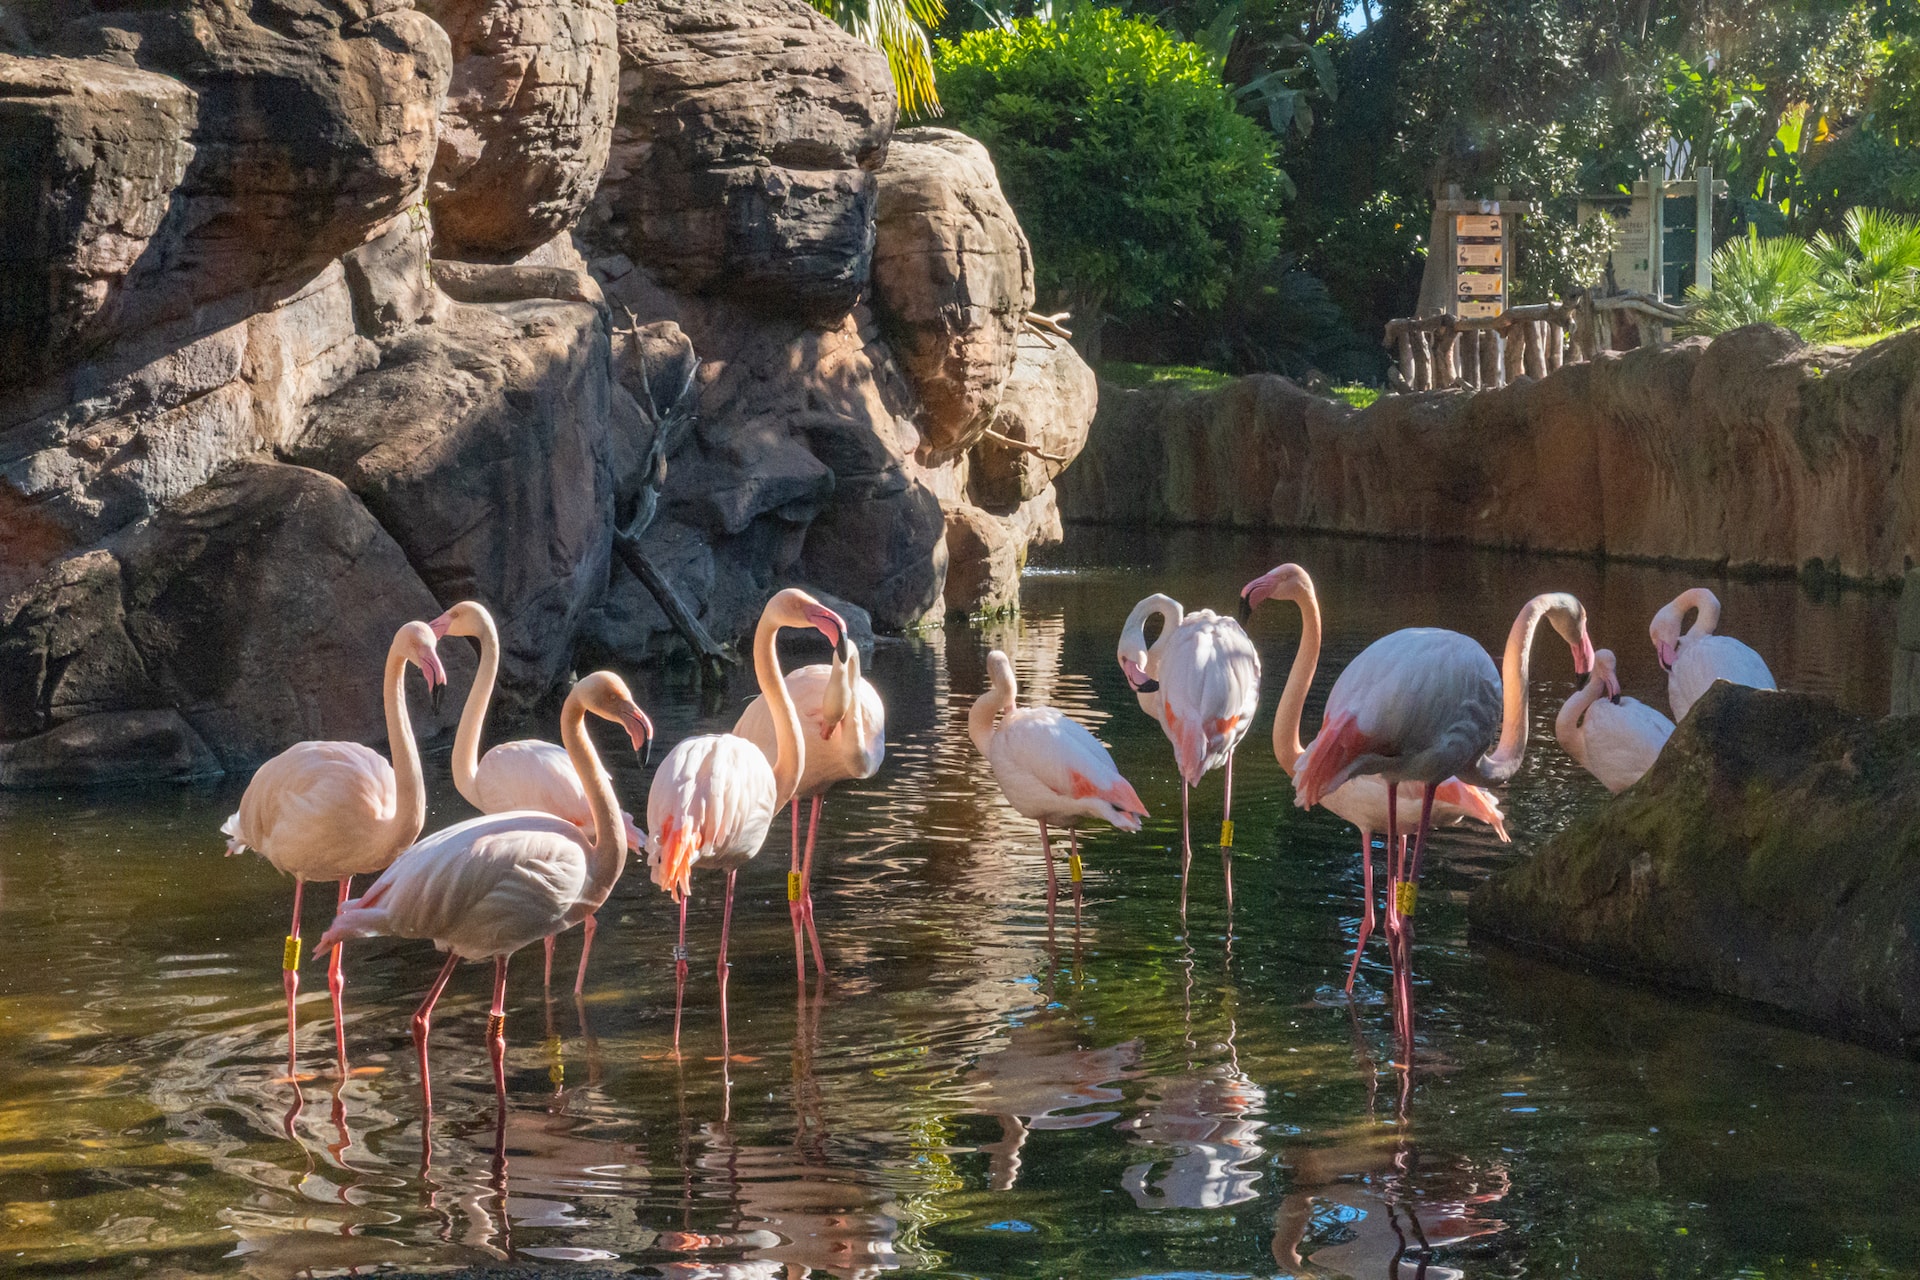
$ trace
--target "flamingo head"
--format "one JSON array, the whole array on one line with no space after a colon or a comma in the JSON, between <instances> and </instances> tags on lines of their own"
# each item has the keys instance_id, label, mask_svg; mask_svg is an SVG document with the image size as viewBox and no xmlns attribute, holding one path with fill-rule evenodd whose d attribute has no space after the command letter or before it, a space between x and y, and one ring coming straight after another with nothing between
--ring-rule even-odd
<instances>
[{"instance_id":1,"label":"flamingo head","mask_svg":"<svg viewBox=\"0 0 1920 1280\"><path fill-rule=\"evenodd\" d=\"M427 623L412 621L402 626L395 636L392 648L407 660L420 668L427 683L431 709L437 716L443 699L447 680L446 671L438 656L436 647L439 634Z\"/></svg>"},{"instance_id":2,"label":"flamingo head","mask_svg":"<svg viewBox=\"0 0 1920 1280\"><path fill-rule=\"evenodd\" d=\"M457 603L428 625L439 639L449 635L479 638L494 630L493 621L485 606L475 601L468 600Z\"/></svg>"},{"instance_id":3,"label":"flamingo head","mask_svg":"<svg viewBox=\"0 0 1920 1280\"><path fill-rule=\"evenodd\" d=\"M822 604L810 594L797 588L786 588L771 599L766 610L781 626L812 627L820 631L835 649L837 655L843 655L850 648L845 621L836 612Z\"/></svg>"},{"instance_id":4,"label":"flamingo head","mask_svg":"<svg viewBox=\"0 0 1920 1280\"><path fill-rule=\"evenodd\" d=\"M1157 681L1147 674L1136 659L1130 656L1124 656L1119 659L1119 664L1130 687L1138 694L1156 693L1160 687Z\"/></svg>"},{"instance_id":5,"label":"flamingo head","mask_svg":"<svg viewBox=\"0 0 1920 1280\"><path fill-rule=\"evenodd\" d=\"M820 714L822 740L832 740L840 730L853 709L856 696L856 686L859 678L857 654L843 637L845 652L837 645L822 698Z\"/></svg>"},{"instance_id":6,"label":"flamingo head","mask_svg":"<svg viewBox=\"0 0 1920 1280\"><path fill-rule=\"evenodd\" d=\"M650 719L636 703L626 682L612 671L595 671L578 681L569 696L569 701L579 700L588 712L620 725L628 733L633 749L648 759L654 732Z\"/></svg>"},{"instance_id":7,"label":"flamingo head","mask_svg":"<svg viewBox=\"0 0 1920 1280\"><path fill-rule=\"evenodd\" d=\"M1684 614L1670 603L1656 613L1649 627L1649 637L1655 648L1663 669L1670 671L1677 656Z\"/></svg>"},{"instance_id":8,"label":"flamingo head","mask_svg":"<svg viewBox=\"0 0 1920 1280\"><path fill-rule=\"evenodd\" d=\"M1594 668L1594 650L1588 633L1586 611L1576 597L1566 593L1553 593L1536 598L1536 605L1545 605L1545 616L1569 646L1576 674L1586 675Z\"/></svg>"},{"instance_id":9,"label":"flamingo head","mask_svg":"<svg viewBox=\"0 0 1920 1280\"><path fill-rule=\"evenodd\" d=\"M1591 678L1600 682L1605 696L1617 704L1622 695L1622 690L1617 675L1617 661L1613 651L1606 649L1601 649L1594 652Z\"/></svg>"},{"instance_id":10,"label":"flamingo head","mask_svg":"<svg viewBox=\"0 0 1920 1280\"><path fill-rule=\"evenodd\" d=\"M1296 564L1286 563L1251 581L1242 590L1239 597L1239 612L1243 622L1249 618L1257 606L1272 598L1299 600L1311 597L1313 593L1313 583L1305 570Z\"/></svg>"}]
</instances>

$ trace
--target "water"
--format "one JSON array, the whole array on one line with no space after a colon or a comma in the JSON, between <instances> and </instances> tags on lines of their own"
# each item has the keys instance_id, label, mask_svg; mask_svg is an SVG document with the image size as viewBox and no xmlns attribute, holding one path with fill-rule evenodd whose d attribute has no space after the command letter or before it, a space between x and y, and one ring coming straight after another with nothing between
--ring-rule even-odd
<instances>
[{"instance_id":1,"label":"water","mask_svg":"<svg viewBox=\"0 0 1920 1280\"><path fill-rule=\"evenodd\" d=\"M1021 621L882 646L869 673L888 699L892 743L881 775L830 797L823 825L818 917L835 980L825 997L797 998L780 844L743 875L731 989L732 1062L722 1062L712 958L721 906L711 881L696 883L684 1058L671 1058L673 907L631 871L604 913L586 1000L540 998L537 954L515 961L508 1023L510 1108L499 1135L483 1046L488 974L463 967L435 1021L436 1117L424 1145L406 1018L437 967L427 944L374 940L349 950L349 1041L359 1075L331 1078L324 978L310 965L303 988L302 1065L323 1073L297 1090L286 1082L278 960L291 887L258 858L223 859L217 829L240 787L0 799L0 1271L20 1274L317 1274L521 1260L593 1260L674 1275L1174 1275L1771 1276L1920 1274L1920 1218L1909 1211L1920 1146L1915 1067L1698 1002L1681 1002L1467 945L1465 892L1605 795L1551 745L1550 716L1572 684L1563 647L1541 644L1534 688L1536 747L1508 798L1516 845L1449 831L1431 853L1416 961L1422 1059L1411 1081L1394 1066L1378 945L1353 1008L1337 996L1358 909L1356 837L1337 820L1292 809L1261 729L1238 758L1236 914L1229 932L1211 843L1198 850L1189 932L1178 918L1178 792L1169 747L1127 696L1112 654L1123 615L1149 589L1225 608L1242 582L1287 557L1316 573L1329 631L1308 725L1342 661L1392 626L1440 622L1498 642L1523 598L1546 587L1575 590L1633 694L1660 696L1645 622L1691 576L1648 568L1320 539L1080 532L1028 575ZM1001 802L962 725L992 644L1013 652L1027 696L1070 708L1105 739L1155 815L1145 833L1088 839L1085 919L1047 928L1037 832ZM1885 711L1893 600L1776 582L1720 584L1727 628L1757 645L1786 684ZM746 684L704 704L681 675L637 673L636 688L667 739L731 725ZM1271 710L1299 629L1292 606L1272 605L1255 619ZM463 815L441 756L429 761L435 826ZM615 780L629 806L643 804L645 776L621 751ZM1197 792L1196 830L1217 825L1219 785ZM577 932L555 966L571 973Z\"/></svg>"}]
</instances>

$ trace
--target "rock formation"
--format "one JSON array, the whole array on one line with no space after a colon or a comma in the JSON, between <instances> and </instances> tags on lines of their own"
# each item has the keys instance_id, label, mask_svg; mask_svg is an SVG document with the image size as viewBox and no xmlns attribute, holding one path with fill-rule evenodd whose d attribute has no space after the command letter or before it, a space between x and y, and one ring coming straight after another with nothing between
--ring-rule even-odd
<instances>
[{"instance_id":1,"label":"rock formation","mask_svg":"<svg viewBox=\"0 0 1920 1280\"><path fill-rule=\"evenodd\" d=\"M857 629L900 630L949 606L948 525L970 528L958 575L985 608L1010 604L1028 543L1059 535L1050 479L1092 417L1091 377L1062 344L1019 335L1032 284L1025 243L980 147L954 134L916 132L890 153L896 114L886 59L793 0L185 0L172 5L27 4L0 37L0 224L9 268L0 282L0 786L184 777L248 766L299 737L382 738L377 674L393 629L467 595L488 600L502 624L502 703L511 715L548 699L580 660L635 663L683 644L658 602L665 591L699 633L737 643L773 589L803 579L842 603ZM689 387L668 423L656 380ZM457 680L471 659L448 647Z\"/></svg>"},{"instance_id":2,"label":"rock formation","mask_svg":"<svg viewBox=\"0 0 1920 1280\"><path fill-rule=\"evenodd\" d=\"M1062 481L1061 507L1068 520L1299 528L1778 569L1818 568L1860 580L1892 580L1920 555L1920 480L1896 464L1920 433L1920 334L1906 334L1862 351L1808 347L1787 330L1762 326L1667 347L1612 354L1491 392L1387 396L1363 411L1310 395L1282 378L1247 377L1213 392L1107 390L1085 455Z\"/></svg>"},{"instance_id":3,"label":"rock formation","mask_svg":"<svg viewBox=\"0 0 1920 1280\"><path fill-rule=\"evenodd\" d=\"M1920 716L1867 721L1811 695L1755 690L1721 683L1700 699L1641 782L1567 828L1532 857L1488 881L1469 903L1472 928L1481 936L1678 987L1761 1003L1840 1035L1920 1056L1920 964L1915 923L1920 917L1920 859L1912 855L1912 833L1920 827Z\"/></svg>"}]
</instances>

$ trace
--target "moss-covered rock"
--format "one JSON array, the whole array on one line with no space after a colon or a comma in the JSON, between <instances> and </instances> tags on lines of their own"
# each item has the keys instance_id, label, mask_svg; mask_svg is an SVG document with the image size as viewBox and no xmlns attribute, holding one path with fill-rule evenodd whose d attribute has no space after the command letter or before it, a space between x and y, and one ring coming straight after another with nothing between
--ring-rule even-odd
<instances>
[{"instance_id":1,"label":"moss-covered rock","mask_svg":"<svg viewBox=\"0 0 1920 1280\"><path fill-rule=\"evenodd\" d=\"M1483 885L1470 906L1474 931L1491 939L1660 982L1761 1003L1840 1035L1920 1057L1920 780L1920 716L1867 720L1814 696L1718 685L1700 700L1643 781L1555 837L1535 857Z\"/></svg>"}]
</instances>

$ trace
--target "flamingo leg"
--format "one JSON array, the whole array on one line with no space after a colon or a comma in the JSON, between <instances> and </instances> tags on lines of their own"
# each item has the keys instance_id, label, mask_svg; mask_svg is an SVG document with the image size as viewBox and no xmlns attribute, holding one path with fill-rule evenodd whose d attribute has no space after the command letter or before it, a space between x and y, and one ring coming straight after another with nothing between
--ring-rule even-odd
<instances>
[{"instance_id":1,"label":"flamingo leg","mask_svg":"<svg viewBox=\"0 0 1920 1280\"><path fill-rule=\"evenodd\" d=\"M543 988L550 988L552 967L556 941L556 935L550 935L544 939L544 957Z\"/></svg>"},{"instance_id":2,"label":"flamingo leg","mask_svg":"<svg viewBox=\"0 0 1920 1280\"><path fill-rule=\"evenodd\" d=\"M1080 923L1082 904L1082 873L1077 841L1077 827L1069 828L1070 842L1070 879L1072 888L1076 926Z\"/></svg>"},{"instance_id":3,"label":"flamingo leg","mask_svg":"<svg viewBox=\"0 0 1920 1280\"><path fill-rule=\"evenodd\" d=\"M1364 907L1352 960L1344 991L1351 996L1364 949L1375 924L1374 881L1371 839L1371 832L1363 828L1361 832L1364 891Z\"/></svg>"},{"instance_id":4,"label":"flamingo leg","mask_svg":"<svg viewBox=\"0 0 1920 1280\"><path fill-rule=\"evenodd\" d=\"M812 800L801 875L801 902L802 914L815 963L822 978L826 977L827 971L817 933L811 889L811 870L819 822L823 804L823 796L816 795Z\"/></svg>"},{"instance_id":5,"label":"flamingo leg","mask_svg":"<svg viewBox=\"0 0 1920 1280\"><path fill-rule=\"evenodd\" d=\"M1221 848L1226 902L1229 913L1233 905L1232 853L1233 843L1231 816L1233 781L1233 754L1230 750L1225 767L1223 819Z\"/></svg>"},{"instance_id":6,"label":"flamingo leg","mask_svg":"<svg viewBox=\"0 0 1920 1280\"><path fill-rule=\"evenodd\" d=\"M1407 911L1402 914L1401 928L1402 970L1403 1037L1405 1041L1407 1061L1411 1064L1413 1049L1413 1013L1411 989L1411 961L1414 929L1411 908L1414 901L1410 898ZM1431 815L1437 789L1435 784L1427 783L1423 792L1419 823L1415 833L1412 857L1407 865L1406 884L1416 887L1431 822Z\"/></svg>"},{"instance_id":7,"label":"flamingo leg","mask_svg":"<svg viewBox=\"0 0 1920 1280\"><path fill-rule=\"evenodd\" d=\"M802 854L800 827L799 803L796 797L790 804L792 850L789 877L789 909L793 930L797 980L804 985L806 977L806 946L802 910L797 885L804 882L795 878L801 876Z\"/></svg>"},{"instance_id":8,"label":"flamingo leg","mask_svg":"<svg viewBox=\"0 0 1920 1280\"><path fill-rule=\"evenodd\" d=\"M1192 853L1189 822L1190 812L1189 789L1183 779L1182 790L1182 847L1181 914L1184 921L1187 908L1189 875Z\"/></svg>"},{"instance_id":9,"label":"flamingo leg","mask_svg":"<svg viewBox=\"0 0 1920 1280\"><path fill-rule=\"evenodd\" d=\"M342 966L343 944L337 944L333 948L329 963L328 982L334 1017L337 1053L342 1080L347 1076L348 1070L344 1031L343 1006L344 978ZM351 876L340 879L337 911L345 905L351 895Z\"/></svg>"},{"instance_id":10,"label":"flamingo leg","mask_svg":"<svg viewBox=\"0 0 1920 1280\"><path fill-rule=\"evenodd\" d=\"M676 1006L674 1030L674 1051L677 1059L680 1051L680 1041L685 989L688 973L688 954L686 939L688 895L682 894L680 901L679 924L679 940L674 951L676 966Z\"/></svg>"},{"instance_id":11,"label":"flamingo leg","mask_svg":"<svg viewBox=\"0 0 1920 1280\"><path fill-rule=\"evenodd\" d=\"M297 1077L296 1058L297 1054L296 1035L297 1029L296 998L299 986L298 967L301 933L301 913L304 882L296 877L296 887L289 936L283 955L283 986L287 1002L288 1050L288 1075L290 1079Z\"/></svg>"},{"instance_id":12,"label":"flamingo leg","mask_svg":"<svg viewBox=\"0 0 1920 1280\"><path fill-rule=\"evenodd\" d=\"M729 869L727 876L726 899L723 915L723 926L718 965L718 979L723 1041L723 1061L730 1061L730 1041L727 1011L727 996L729 969L727 955L737 873L737 868Z\"/></svg>"},{"instance_id":13,"label":"flamingo leg","mask_svg":"<svg viewBox=\"0 0 1920 1280\"><path fill-rule=\"evenodd\" d=\"M588 960L597 928L597 921L595 915L590 914L583 920L583 948L576 976L574 991L575 996L583 995L585 974L587 970Z\"/></svg>"},{"instance_id":14,"label":"flamingo leg","mask_svg":"<svg viewBox=\"0 0 1920 1280\"><path fill-rule=\"evenodd\" d=\"M505 1109L504 1065L506 1045L504 1031L505 1015L504 1002L509 956L502 955L495 958L495 978L493 1000L489 1013L488 1030L489 1048L499 1108Z\"/></svg>"},{"instance_id":15,"label":"flamingo leg","mask_svg":"<svg viewBox=\"0 0 1920 1280\"><path fill-rule=\"evenodd\" d=\"M428 1043L432 1011L451 977L459 957L450 953L423 1001L412 1017L412 1035L416 1048L421 1076L423 1108L430 1113L432 1106L432 1092L428 1059Z\"/></svg>"},{"instance_id":16,"label":"flamingo leg","mask_svg":"<svg viewBox=\"0 0 1920 1280\"><path fill-rule=\"evenodd\" d=\"M1050 924L1054 915L1057 890L1057 882L1047 825L1043 820L1039 823L1048 881L1048 896L1047 911Z\"/></svg>"}]
</instances>

